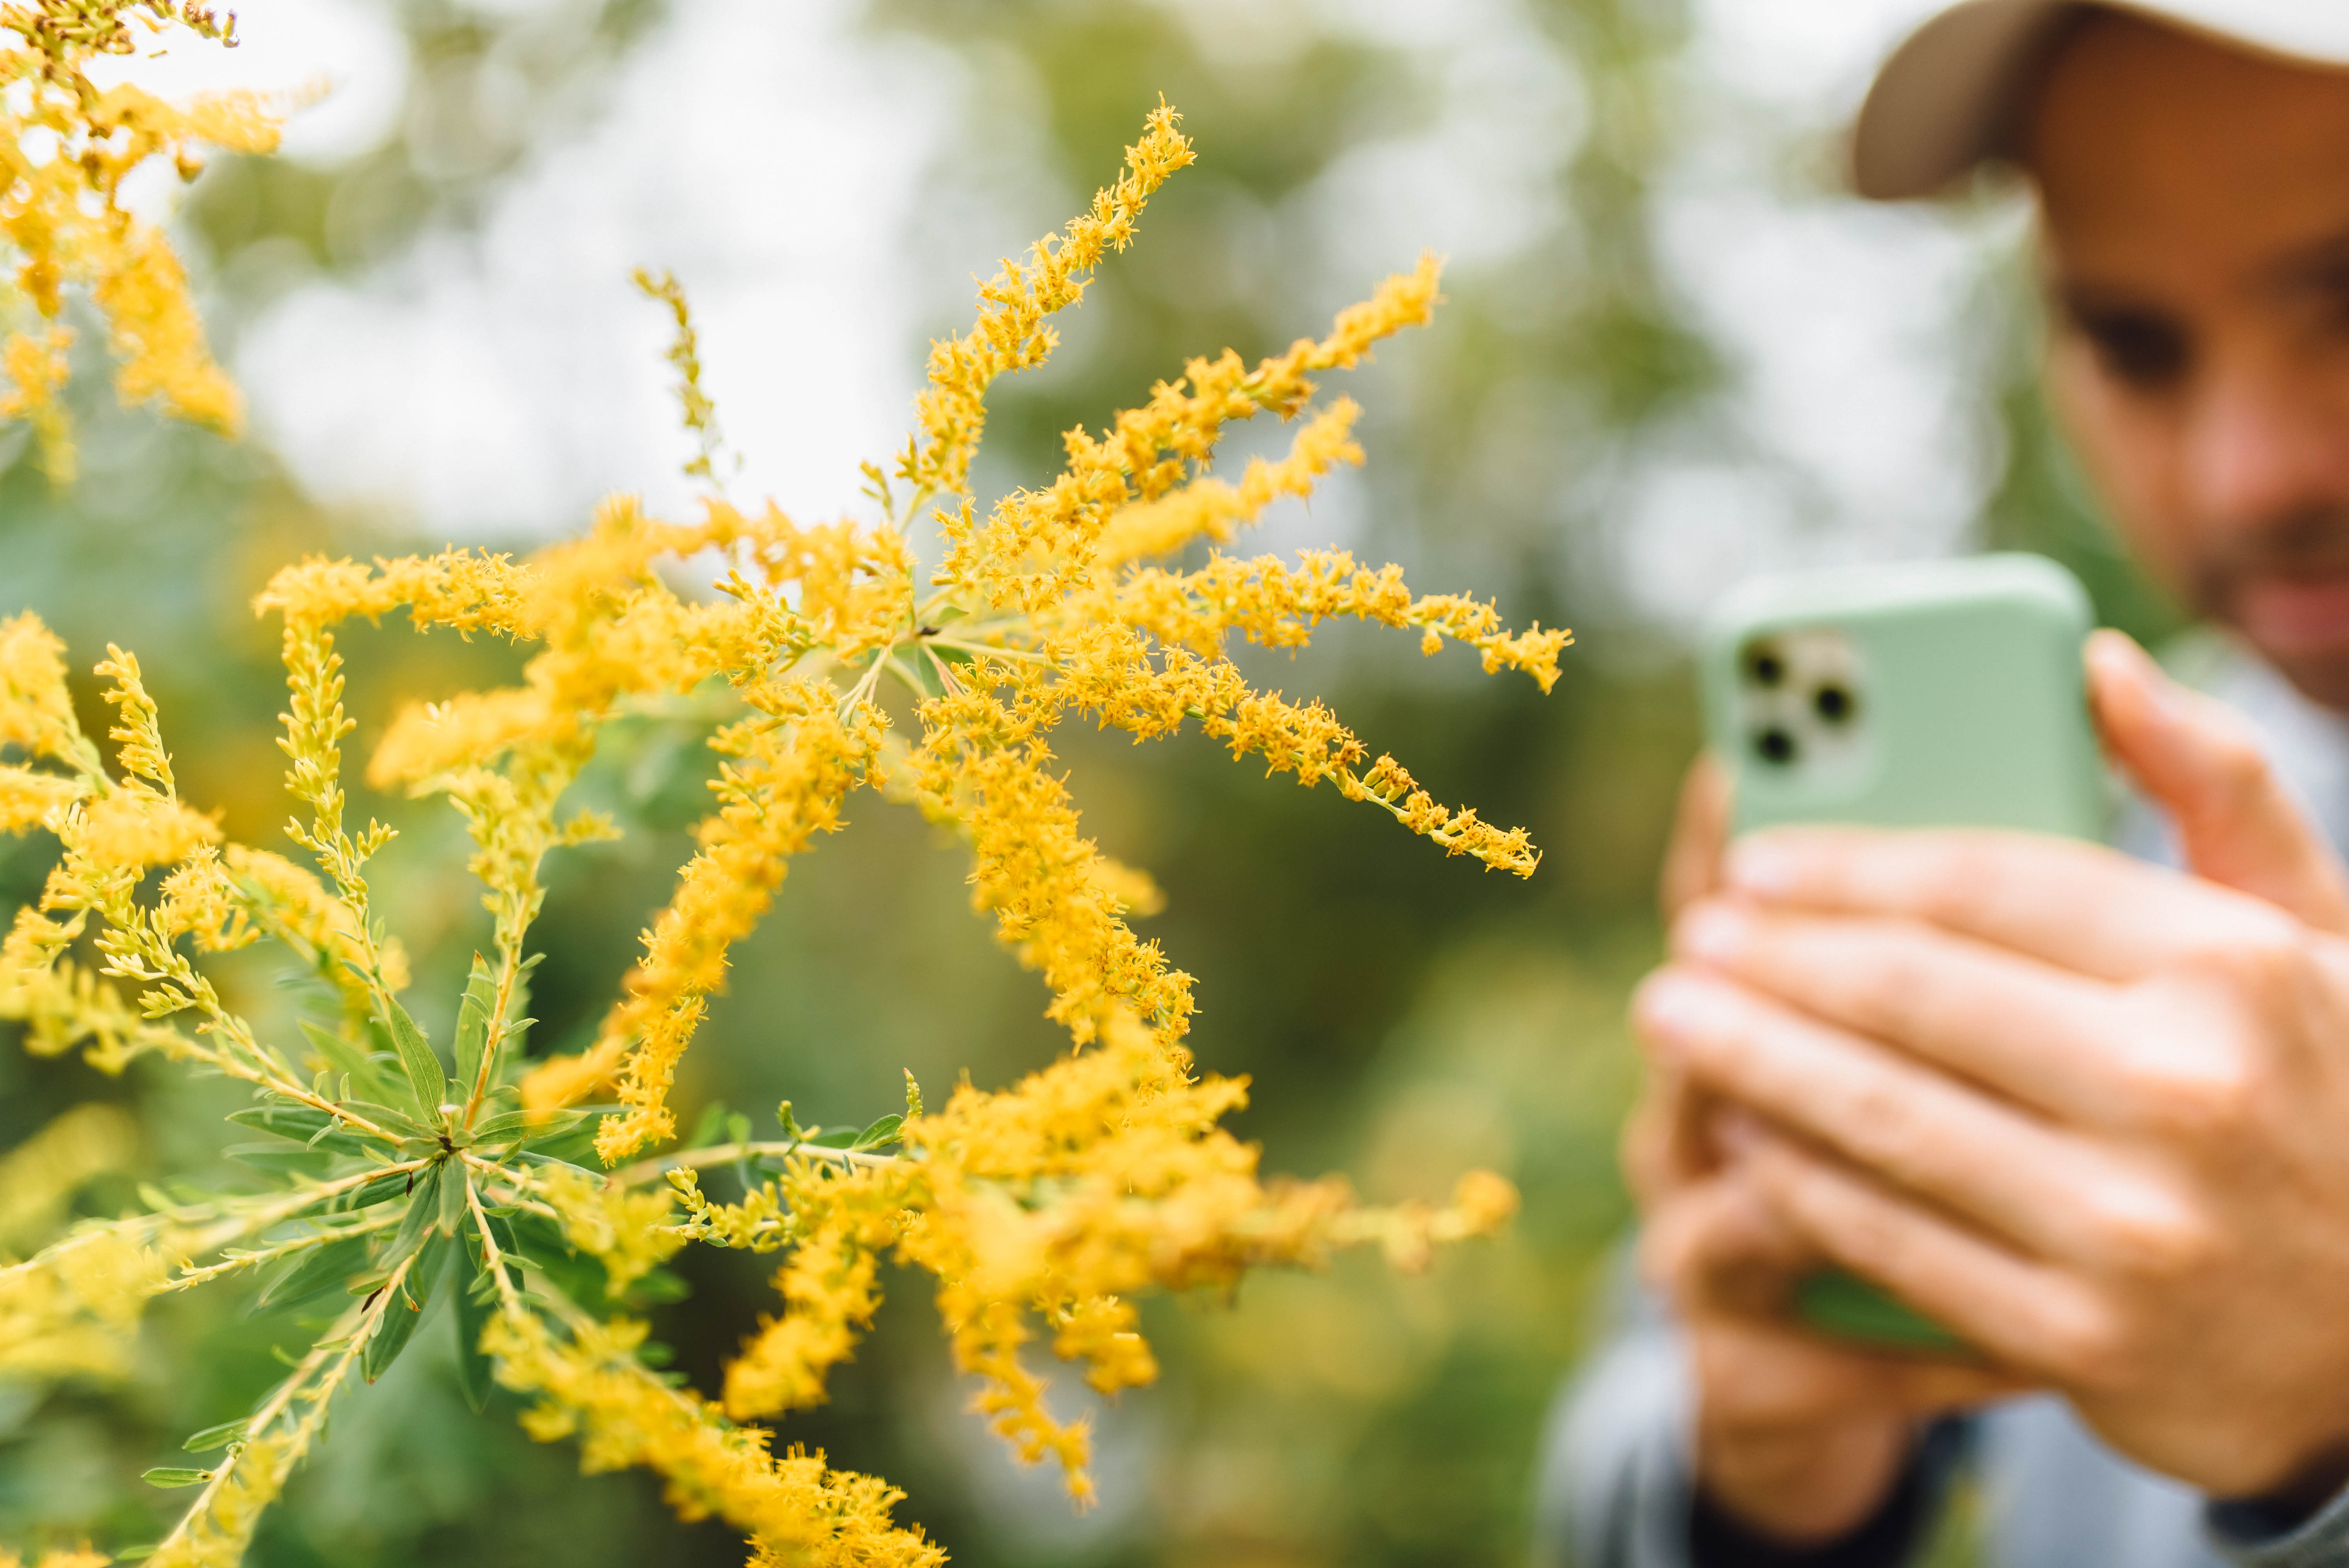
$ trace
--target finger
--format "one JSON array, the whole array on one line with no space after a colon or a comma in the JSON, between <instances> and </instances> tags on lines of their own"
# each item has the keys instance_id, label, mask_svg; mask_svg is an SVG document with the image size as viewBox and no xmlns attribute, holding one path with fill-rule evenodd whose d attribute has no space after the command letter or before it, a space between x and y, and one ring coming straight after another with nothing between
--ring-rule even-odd
<instances>
[{"instance_id":1,"label":"finger","mask_svg":"<svg viewBox=\"0 0 2349 1568\"><path fill-rule=\"evenodd\" d=\"M1642 1274L1685 1314L1725 1310L1764 1316L1782 1312L1797 1281L1821 1265L1821 1256L1751 1181L1733 1173L1694 1183L1655 1210L1641 1227L1638 1256Z\"/></svg>"},{"instance_id":2,"label":"finger","mask_svg":"<svg viewBox=\"0 0 2349 1568\"><path fill-rule=\"evenodd\" d=\"M1867 1351L1775 1318L1722 1314L1703 1316L1692 1322L1692 1347L1707 1402L1699 1418L1730 1429L1805 1428L1821 1419L1874 1409L1929 1416L2022 1393L2030 1385L2012 1373L1978 1363Z\"/></svg>"},{"instance_id":3,"label":"finger","mask_svg":"<svg viewBox=\"0 0 2349 1568\"><path fill-rule=\"evenodd\" d=\"M1694 904L1673 928L1672 950L1809 1015L1938 1064L2070 1123L2101 1124L2115 1115L2111 1084L2132 1037L2116 1029L2117 995L2114 987L1968 938L1910 921L1791 913L1716 898Z\"/></svg>"},{"instance_id":4,"label":"finger","mask_svg":"<svg viewBox=\"0 0 2349 1568\"><path fill-rule=\"evenodd\" d=\"M1692 1346L1705 1402L1697 1418L1719 1428L1809 1428L1820 1419L1870 1410L1897 1410L1909 1416L1932 1416L2023 1392L2026 1380L1974 1361L1951 1361L1864 1350L1773 1318L1721 1315L1692 1323Z\"/></svg>"},{"instance_id":5,"label":"finger","mask_svg":"<svg viewBox=\"0 0 2349 1568\"><path fill-rule=\"evenodd\" d=\"M1790 1141L1771 1137L1751 1155L1750 1174L1790 1220L1831 1258L1937 1320L2015 1373L2045 1375L2090 1360L2100 1318L2095 1304L2071 1275L2018 1256Z\"/></svg>"},{"instance_id":6,"label":"finger","mask_svg":"<svg viewBox=\"0 0 2349 1568\"><path fill-rule=\"evenodd\" d=\"M1731 810L1731 787L1727 773L1709 752L1699 757L1685 775L1679 796L1674 825L1661 876L1660 902L1668 921L1691 901L1714 890L1719 882L1722 854L1727 841Z\"/></svg>"},{"instance_id":7,"label":"finger","mask_svg":"<svg viewBox=\"0 0 2349 1568\"><path fill-rule=\"evenodd\" d=\"M2033 1253L2075 1256L2095 1244L2074 1205L2063 1200L2099 1172L2084 1146L2017 1108L1889 1050L1700 970L1666 970L1642 996L1651 1032L1696 1080L1889 1181L1975 1221Z\"/></svg>"},{"instance_id":8,"label":"finger","mask_svg":"<svg viewBox=\"0 0 2349 1568\"><path fill-rule=\"evenodd\" d=\"M2261 900L2137 861L2100 846L2040 835L1975 830L1884 830L1847 828L1788 828L1752 835L1733 844L1724 860L1724 885L1755 901L1830 913L1889 915L1928 923L2078 973L2111 980L2134 979L2218 948L2282 941L2299 923Z\"/></svg>"},{"instance_id":9,"label":"finger","mask_svg":"<svg viewBox=\"0 0 2349 1568\"><path fill-rule=\"evenodd\" d=\"M2118 632L2102 631L2092 635L2086 650L2088 686L2098 723L2114 758L2173 820L2188 866L2198 875L2271 903L2310 924L2335 932L2349 931L2349 885L2333 853L2272 769L2248 723L2231 708L2173 683L2136 643Z\"/></svg>"},{"instance_id":10,"label":"finger","mask_svg":"<svg viewBox=\"0 0 2349 1568\"><path fill-rule=\"evenodd\" d=\"M1715 1173L1722 1161L1710 1130L1717 1102L1708 1091L1690 1082L1677 1065L1659 1055L1651 1057L1640 1099L1626 1119L1619 1141L1619 1161L1633 1196L1643 1213L1692 1183Z\"/></svg>"}]
</instances>

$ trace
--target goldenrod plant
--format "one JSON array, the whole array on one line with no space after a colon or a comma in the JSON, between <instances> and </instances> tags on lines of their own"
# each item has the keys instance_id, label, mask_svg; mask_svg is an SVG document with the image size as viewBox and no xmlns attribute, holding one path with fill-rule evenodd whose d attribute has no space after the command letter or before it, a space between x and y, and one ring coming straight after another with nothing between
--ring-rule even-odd
<instances>
[{"instance_id":1,"label":"goldenrod plant","mask_svg":"<svg viewBox=\"0 0 2349 1568\"><path fill-rule=\"evenodd\" d=\"M243 423L242 401L233 383L210 356L181 266L163 234L120 204L122 181L151 159L168 158L184 181L200 173L204 146L244 153L274 150L279 126L269 107L251 92L212 93L175 106L126 81L101 89L88 73L101 57L129 56L177 36L235 46L234 15L219 16L197 0L14 0L0 7L0 168L7 185L0 199L0 232L16 264L0 300L7 336L0 346L0 417L28 421L39 440L43 464L54 480L72 477L75 449L60 398L74 333L63 321L70 288L84 291L106 321L119 397L126 403L158 403L172 414L233 434Z\"/></svg>"},{"instance_id":2,"label":"goldenrod plant","mask_svg":"<svg viewBox=\"0 0 2349 1568\"><path fill-rule=\"evenodd\" d=\"M83 1223L0 1272L0 1376L124 1377L145 1304L170 1293L218 1286L317 1333L251 1412L185 1439L192 1463L149 1473L194 1501L147 1560L174 1568L233 1564L343 1394L379 1377L445 1302L465 1394L479 1409L499 1384L523 1397L532 1436L578 1442L585 1470L651 1469L680 1516L725 1520L761 1564L933 1564L945 1551L892 1516L899 1491L778 1440L769 1423L817 1402L877 1310L885 1260L924 1270L976 1408L1026 1460L1055 1460L1080 1505L1090 1494L1086 1427L1054 1418L1029 1346L1039 1337L1106 1396L1157 1376L1134 1305L1143 1293L1228 1287L1251 1267L1318 1265L1338 1248L1373 1244L1403 1268L1507 1220L1516 1193L1497 1175L1467 1172L1446 1205L1359 1206L1343 1181L1263 1180L1257 1151L1222 1128L1246 1083L1197 1071L1187 1040L1192 983L1126 923L1159 894L1088 840L1049 743L1071 717L1149 739L1194 725L1243 757L1377 807L1450 851L1524 876L1538 860L1526 836L1441 805L1321 706L1255 688L1228 657L1230 639L1295 649L1333 616L1408 631L1432 654L1454 640L1549 689L1568 633L1506 630L1488 603L1412 593L1395 567L1361 568L1341 551L1244 559L1222 550L1272 503L1361 459L1348 399L1314 407L1315 376L1351 366L1437 304L1437 265L1424 260L1279 356L1198 359L1099 432L1070 431L1060 477L980 508L970 477L995 377L1042 363L1096 264L1131 242L1147 198L1194 155L1164 104L1091 209L981 287L978 324L932 349L916 431L852 516L811 525L726 499L689 314L674 280L639 280L674 312L681 399L709 493L678 521L615 497L585 534L523 561L479 551L290 565L254 601L277 624L289 695L281 718L295 857L235 842L178 790L160 717L132 653L112 646L96 670L112 710L112 758L77 719L62 644L29 612L0 624L0 828L54 836L57 860L0 947L0 1008L36 1055L78 1051L104 1073L150 1055L251 1086L240 1160L265 1174L258 1191L146 1191L141 1212ZM905 1104L852 1130L800 1126L786 1101L769 1137L721 1113L682 1139L668 1099L681 1056L797 853L843 826L859 791L916 809L968 844L974 903L1045 985L1070 1051L1005 1089L961 1083L934 1109L907 1074ZM714 807L591 1044L577 1056L533 1056L527 1001L547 855L619 830L566 801L608 727L641 715L709 715ZM518 685L407 706L371 743L368 783L447 799L463 820L492 928L440 1040L411 1016L407 957L377 909L368 865L394 835L346 810L343 622L403 613L412 630L504 638L531 651ZM713 1400L661 1372L640 1314L669 1258L694 1243L777 1254L779 1310L747 1340ZM121 1161L126 1128L107 1111L78 1110L0 1163L10 1233L55 1223L75 1185ZM294 954L317 1001L289 1032L259 1028L216 987L210 958L266 940ZM1226 480L1208 471L1223 428L1266 412L1298 424L1288 450ZM682 563L716 561L709 594L673 587ZM917 560L915 528L935 521L938 559Z\"/></svg>"}]
</instances>

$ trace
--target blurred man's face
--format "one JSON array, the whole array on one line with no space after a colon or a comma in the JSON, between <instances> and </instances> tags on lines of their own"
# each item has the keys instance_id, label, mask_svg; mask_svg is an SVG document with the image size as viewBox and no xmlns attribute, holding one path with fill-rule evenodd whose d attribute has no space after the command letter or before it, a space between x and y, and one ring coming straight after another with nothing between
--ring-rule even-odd
<instances>
[{"instance_id":1,"label":"blurred man's face","mask_svg":"<svg viewBox=\"0 0 2349 1568\"><path fill-rule=\"evenodd\" d=\"M2259 60L2144 24L2102 15L2085 24L2055 61L2028 128L2027 160L2040 190L2054 333L2049 376L2057 405L2090 471L2138 557L2189 605L2233 627L2314 700L2349 710L2349 76Z\"/></svg>"}]
</instances>

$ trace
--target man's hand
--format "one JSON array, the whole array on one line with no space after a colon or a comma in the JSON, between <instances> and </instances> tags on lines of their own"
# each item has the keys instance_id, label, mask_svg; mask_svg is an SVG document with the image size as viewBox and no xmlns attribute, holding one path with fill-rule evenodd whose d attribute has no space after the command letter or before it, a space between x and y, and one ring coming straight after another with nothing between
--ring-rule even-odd
<instances>
[{"instance_id":1,"label":"man's hand","mask_svg":"<svg viewBox=\"0 0 2349 1568\"><path fill-rule=\"evenodd\" d=\"M1804 1332L1786 1322L1784 1303L1795 1282L1825 1264L1822 1254L1785 1222L1743 1170L1734 1146L1747 1123L1689 1086L1682 1076L1659 1058L1623 1138L1625 1169L1644 1212L1642 1271L1671 1297L1688 1332L1698 1398L1694 1462L1697 1480L1713 1502L1755 1532L1796 1544L1827 1541L1857 1526L1875 1511L1899 1477L1921 1416L1985 1398L2008 1385L1977 1368L1861 1353ZM1726 780L1706 761L1689 776L1662 882L1668 914L1715 892L1728 820ZM1634 1016L1645 1028L1651 993L1644 993Z\"/></svg>"},{"instance_id":2,"label":"man's hand","mask_svg":"<svg viewBox=\"0 0 2349 1568\"><path fill-rule=\"evenodd\" d=\"M1731 851L1725 895L1699 901L1677 925L1674 964L1650 983L1642 1032L1672 1071L1757 1113L1741 1171L1806 1241L1951 1326L2014 1373L2058 1387L2116 1449L2216 1495L2321 1499L2349 1473L2349 902L2339 866L2278 787L2232 715L2170 686L2132 645L2105 635L2090 650L2092 692L2112 752L2176 818L2195 876L2173 874L2090 846L1990 832L1764 834Z\"/></svg>"}]
</instances>

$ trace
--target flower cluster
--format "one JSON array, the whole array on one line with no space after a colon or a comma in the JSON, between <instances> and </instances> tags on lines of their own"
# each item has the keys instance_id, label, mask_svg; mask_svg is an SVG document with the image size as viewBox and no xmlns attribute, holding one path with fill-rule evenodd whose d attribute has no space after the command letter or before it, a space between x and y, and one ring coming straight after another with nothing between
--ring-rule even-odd
<instances>
[{"instance_id":1,"label":"flower cluster","mask_svg":"<svg viewBox=\"0 0 2349 1568\"><path fill-rule=\"evenodd\" d=\"M1447 1204L1363 1209L1340 1181L1271 1181L1222 1123L1247 1085L1196 1070L1187 1038L1192 984L1126 923L1157 890L1088 840L1049 743L1071 716L1145 739L1193 723L1241 756L1381 808L1448 851L1523 876L1537 861L1526 837L1438 803L1319 704L1257 689L1228 656L1231 638L1289 649L1337 616L1413 632L1431 654L1451 640L1550 687L1568 633L1506 630L1489 604L1412 590L1335 551L1243 560L1221 550L1274 501L1361 458L1348 400L1311 411L1316 375L1350 366L1437 303L1431 260L1278 356L1197 360L1098 435L1072 430L1060 477L979 509L968 479L990 382L1051 352L1050 314L1079 300L1091 268L1130 242L1148 195L1193 154L1164 105L1092 209L984 287L978 326L934 348L917 431L891 469L867 468L878 515L810 524L712 495L682 522L615 498L585 534L524 561L475 552L290 566L255 601L281 629L289 837L316 866L234 842L179 797L159 715L129 653L97 666L115 714L112 763L77 722L59 644L30 615L0 625L1 827L55 834L60 857L0 946L0 1009L40 1052L78 1048L107 1072L150 1052L243 1081L254 1102L232 1119L272 1140L237 1152L281 1179L268 1189L85 1224L0 1275L0 1363L46 1375L117 1370L145 1300L216 1282L248 1283L269 1311L331 1304L332 1326L251 1415L188 1439L220 1460L150 1478L202 1489L151 1560L173 1568L232 1564L355 1373L371 1383L443 1299L457 1321L464 1390L479 1406L493 1380L527 1398L532 1435L578 1439L586 1469L651 1468L682 1515L729 1521L761 1563L935 1564L944 1553L891 1518L896 1490L773 1441L759 1422L817 1403L877 1307L885 1258L923 1269L977 1407L1025 1459L1054 1458L1086 1498L1087 1431L1054 1418L1026 1348L1040 1337L1106 1395L1157 1376L1133 1304L1142 1293L1227 1287L1251 1267L1317 1265L1341 1246L1377 1244L1402 1267L1506 1221L1516 1197L1499 1177L1472 1171ZM1005 1089L962 1084L934 1111L908 1077L906 1105L853 1132L798 1128L644 1153L675 1138L670 1087L730 959L778 896L790 863L866 789L952 827L970 849L974 903L1044 984L1072 1049ZM712 713L713 808L589 1048L531 1059L527 1000L546 855L616 830L564 804L609 723L687 698ZM373 903L367 866L393 832L347 813L341 622L398 612L415 628L500 636L533 649L517 684L406 707L373 745L369 783L448 799L466 826L492 930L440 1041L404 1005L407 965ZM714 1403L648 1369L637 1309L669 1256L692 1243L778 1253L779 1311L750 1337ZM268 939L296 954L325 1000L293 1037L268 1037L226 1002L198 959ZM107 1161L106 1126L84 1120L44 1134L41 1178L0 1170L47 1204ZM1223 428L1262 413L1300 420L1290 449L1228 482L1207 470ZM675 313L702 478L716 438L681 292L647 284ZM714 556L724 572L707 598L678 593L660 568ZM926 508L941 522L944 555L926 574L907 535ZM702 1190L721 1171L742 1188L730 1201Z\"/></svg>"},{"instance_id":2,"label":"flower cluster","mask_svg":"<svg viewBox=\"0 0 2349 1568\"><path fill-rule=\"evenodd\" d=\"M184 180L201 170L201 147L264 153L277 145L277 119L265 104L250 93L212 94L173 106L127 82L101 89L88 73L99 57L134 54L144 38L173 32L234 46L234 16L221 18L198 0L26 0L0 8L0 165L6 178L0 201L0 231L16 259L12 288L0 301L8 333L0 346L0 417L30 422L52 479L71 478L75 451L62 401L73 332L62 323L68 284L84 288L107 323L119 396L126 403L155 402L174 415L233 433L243 421L240 394L209 355L181 265L161 233L119 204L123 180L152 158L168 157Z\"/></svg>"}]
</instances>

